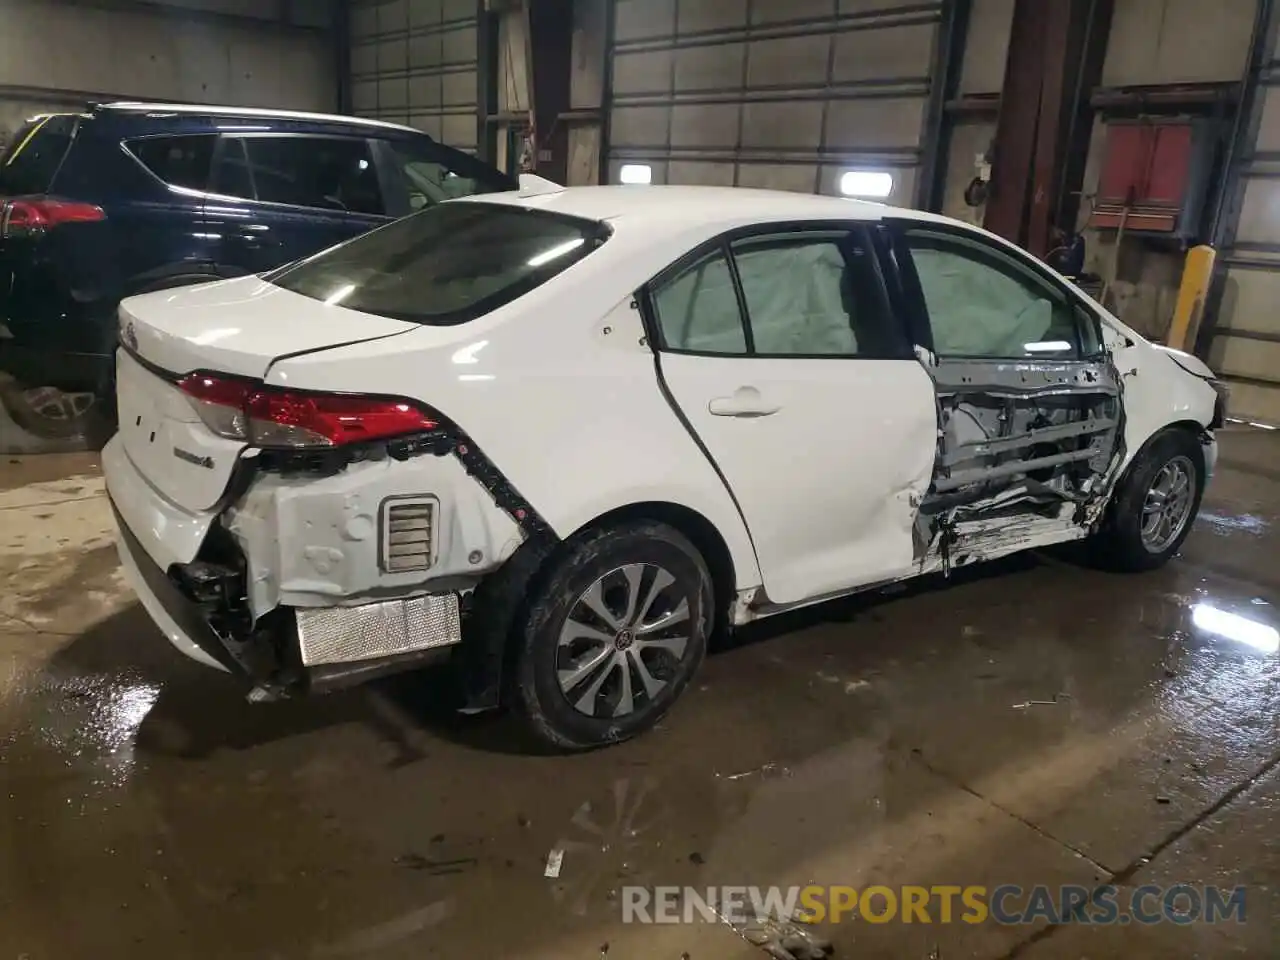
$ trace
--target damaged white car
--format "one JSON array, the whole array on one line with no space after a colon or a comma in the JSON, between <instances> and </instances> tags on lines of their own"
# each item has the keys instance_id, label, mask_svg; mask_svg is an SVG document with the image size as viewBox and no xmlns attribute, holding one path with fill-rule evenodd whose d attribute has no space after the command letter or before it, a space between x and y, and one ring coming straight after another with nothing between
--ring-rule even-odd
<instances>
[{"instance_id":1,"label":"damaged white car","mask_svg":"<svg viewBox=\"0 0 1280 960\"><path fill-rule=\"evenodd\" d=\"M510 705L550 745L577 749L623 739L655 723L688 685L714 631L841 595L1034 548L1089 538L1109 565L1134 571L1164 564L1186 537L1214 464L1225 395L1201 361L1148 343L1047 267L995 236L937 216L834 198L714 188L548 188L443 203L274 273L134 297L122 304L118 369L119 432L103 454L125 568L150 615L182 652L242 677L255 700L313 692L450 658L457 669L464 710Z\"/></svg>"}]
</instances>

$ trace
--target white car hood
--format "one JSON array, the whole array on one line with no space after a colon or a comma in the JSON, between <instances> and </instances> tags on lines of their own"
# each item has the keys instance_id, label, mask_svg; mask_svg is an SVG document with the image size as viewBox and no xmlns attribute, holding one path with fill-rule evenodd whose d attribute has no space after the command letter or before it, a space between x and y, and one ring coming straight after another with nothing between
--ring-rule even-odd
<instances>
[{"instance_id":1,"label":"white car hood","mask_svg":"<svg viewBox=\"0 0 1280 960\"><path fill-rule=\"evenodd\" d=\"M261 379L275 359L419 330L417 324L370 315L327 304L278 287L255 276L236 279L149 293L124 300L119 309L120 342L147 362L176 375L202 369Z\"/></svg>"}]
</instances>

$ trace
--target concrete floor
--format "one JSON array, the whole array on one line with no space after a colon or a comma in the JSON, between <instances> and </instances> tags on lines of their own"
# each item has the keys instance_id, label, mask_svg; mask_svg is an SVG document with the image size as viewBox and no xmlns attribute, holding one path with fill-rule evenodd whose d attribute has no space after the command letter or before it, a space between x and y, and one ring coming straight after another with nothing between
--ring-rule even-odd
<instances>
[{"instance_id":1,"label":"concrete floor","mask_svg":"<svg viewBox=\"0 0 1280 960\"><path fill-rule=\"evenodd\" d=\"M737 958L765 956L724 925L622 926L617 891L622 884L1082 884L1248 884L1246 924L1068 927L848 922L825 928L840 957L1059 958L1274 956L1280 939L1280 668L1276 657L1203 635L1190 623L1189 605L1207 601L1265 623L1280 624L1280 434L1237 428L1224 432L1224 465L1183 555L1162 572L1139 577L1108 576L1051 556L1023 558L948 586L830 606L752 631L708 661L699 682L658 731L615 749L564 759L513 755L501 718L457 719L434 707L438 680L410 677L310 702L249 706L223 677L187 662L165 644L120 582L99 473L87 454L0 460L0 958L380 957ZM566 850L559 881L542 876L551 848Z\"/></svg>"}]
</instances>

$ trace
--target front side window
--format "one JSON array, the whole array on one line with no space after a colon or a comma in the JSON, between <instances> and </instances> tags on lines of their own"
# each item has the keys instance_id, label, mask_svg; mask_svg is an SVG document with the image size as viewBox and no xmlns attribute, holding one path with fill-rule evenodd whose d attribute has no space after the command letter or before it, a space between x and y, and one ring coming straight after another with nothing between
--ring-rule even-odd
<instances>
[{"instance_id":1,"label":"front side window","mask_svg":"<svg viewBox=\"0 0 1280 960\"><path fill-rule=\"evenodd\" d=\"M208 186L210 170L216 138L213 134L197 135L152 137L127 141L126 145L135 158L155 176L166 184L198 190L205 190Z\"/></svg>"},{"instance_id":2,"label":"front side window","mask_svg":"<svg viewBox=\"0 0 1280 960\"><path fill-rule=\"evenodd\" d=\"M597 222L566 217L504 204L464 202L442 205L402 219L265 277L276 285L333 306L429 325L447 325L469 321L521 296L554 277L596 249L607 238L608 228Z\"/></svg>"},{"instance_id":3,"label":"front side window","mask_svg":"<svg viewBox=\"0 0 1280 960\"><path fill-rule=\"evenodd\" d=\"M398 175L406 192L409 211L416 211L449 200L481 193L498 192L516 189L517 183L499 171L462 152L441 145L424 136L419 139L386 140L394 176Z\"/></svg>"},{"instance_id":4,"label":"front side window","mask_svg":"<svg viewBox=\"0 0 1280 960\"><path fill-rule=\"evenodd\" d=\"M1012 256L982 240L939 231L908 229L906 237L927 307L936 353L940 356L1003 359L1075 359L1081 356L1077 309L1060 289Z\"/></svg>"},{"instance_id":5,"label":"front side window","mask_svg":"<svg viewBox=\"0 0 1280 960\"><path fill-rule=\"evenodd\" d=\"M226 138L213 180L213 191L221 194L293 206L366 215L384 215L385 206L368 142L358 137L299 136L255 136Z\"/></svg>"}]
</instances>

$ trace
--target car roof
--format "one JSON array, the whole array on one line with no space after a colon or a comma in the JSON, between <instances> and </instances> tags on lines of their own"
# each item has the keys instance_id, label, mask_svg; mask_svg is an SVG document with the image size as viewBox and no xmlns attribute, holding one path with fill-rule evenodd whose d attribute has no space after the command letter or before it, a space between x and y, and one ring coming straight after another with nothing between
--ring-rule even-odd
<instances>
[{"instance_id":1,"label":"car roof","mask_svg":"<svg viewBox=\"0 0 1280 960\"><path fill-rule=\"evenodd\" d=\"M887 215L932 220L946 220L924 212L848 198L738 187L655 185L614 185L577 187L480 195L465 199L471 202L498 202L599 221L627 221L629 225L653 224L674 227L694 224L728 228L745 223L798 220L878 220Z\"/></svg>"},{"instance_id":2,"label":"car roof","mask_svg":"<svg viewBox=\"0 0 1280 960\"><path fill-rule=\"evenodd\" d=\"M95 105L97 109L139 114L148 113L183 114L193 116L222 116L304 121L394 130L413 134L424 135L413 127L367 118L319 113L261 108L156 102L119 101Z\"/></svg>"}]
</instances>

